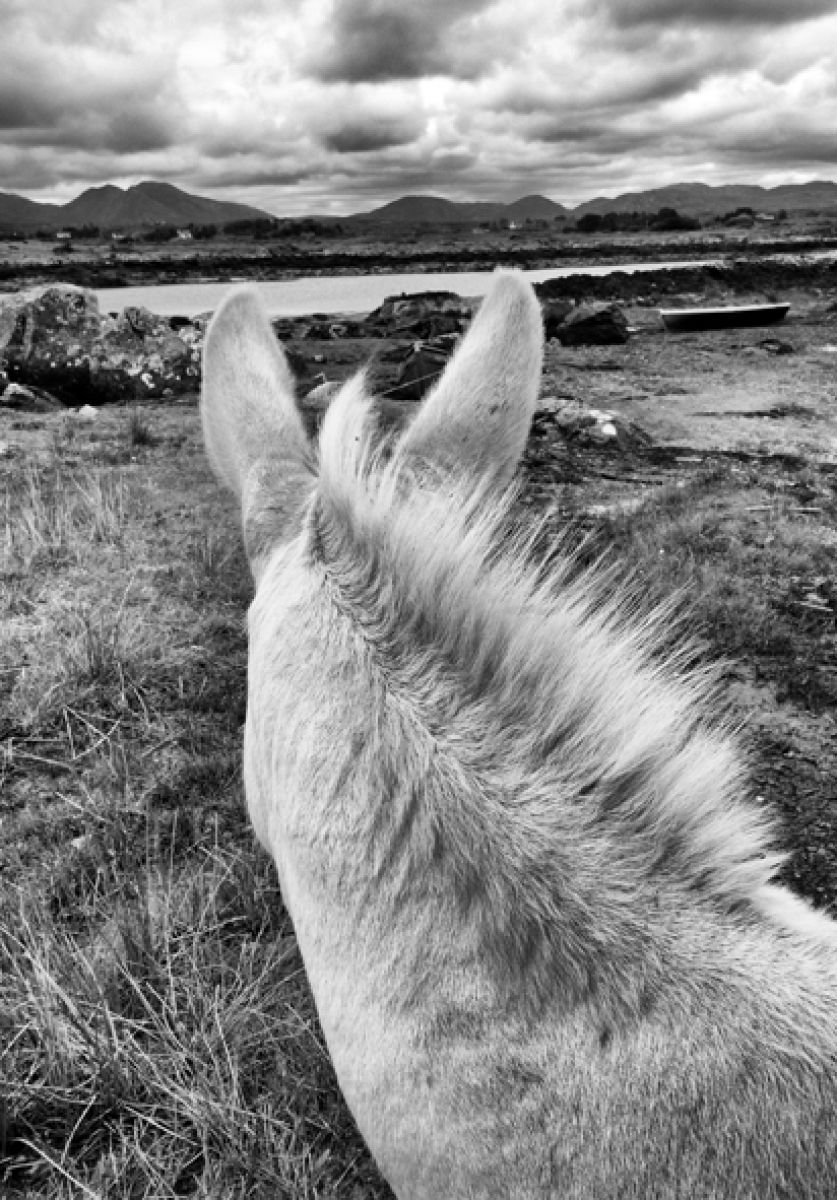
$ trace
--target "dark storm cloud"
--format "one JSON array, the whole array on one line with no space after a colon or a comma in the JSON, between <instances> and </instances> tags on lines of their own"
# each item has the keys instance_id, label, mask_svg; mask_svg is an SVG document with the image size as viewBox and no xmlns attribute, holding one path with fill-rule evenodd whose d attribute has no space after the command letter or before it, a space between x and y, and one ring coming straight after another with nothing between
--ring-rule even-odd
<instances>
[{"instance_id":1,"label":"dark storm cloud","mask_svg":"<svg viewBox=\"0 0 837 1200\"><path fill-rule=\"evenodd\" d=\"M397 122L370 119L366 121L349 120L342 124L323 133L321 139L326 149L335 151L339 154L364 153L407 144L414 141L421 128L414 122Z\"/></svg>"},{"instance_id":2,"label":"dark storm cloud","mask_svg":"<svg viewBox=\"0 0 837 1200\"><path fill-rule=\"evenodd\" d=\"M193 186L211 188L235 188L277 188L292 187L316 178L316 172L309 166L300 165L296 168L284 168L267 165L250 167L232 163L228 168L217 168L199 171Z\"/></svg>"},{"instance_id":3,"label":"dark storm cloud","mask_svg":"<svg viewBox=\"0 0 837 1200\"><path fill-rule=\"evenodd\" d=\"M48 126L60 113L62 107L53 102L43 87L34 88L31 83L15 78L13 74L6 74L0 81L0 130L9 131Z\"/></svg>"},{"instance_id":4,"label":"dark storm cloud","mask_svg":"<svg viewBox=\"0 0 837 1200\"><path fill-rule=\"evenodd\" d=\"M797 120L767 117L753 121L747 128L731 130L719 136L717 144L718 153L732 163L745 164L749 167L768 167L794 156L803 161L827 165L833 168L837 165L837 142L831 127L813 128Z\"/></svg>"},{"instance_id":5,"label":"dark storm cloud","mask_svg":"<svg viewBox=\"0 0 837 1200\"><path fill-rule=\"evenodd\" d=\"M126 160L170 148L183 132L175 117L177 94L172 50L150 48L148 41L138 41L119 22L120 12L137 20L136 10L126 8L117 0L78 0L58 6L43 0L0 0L0 18L5 36L0 81L0 167L4 184L33 190L54 185L70 175L79 182L107 181L109 172L124 173Z\"/></svg>"},{"instance_id":6,"label":"dark storm cloud","mask_svg":"<svg viewBox=\"0 0 837 1200\"><path fill-rule=\"evenodd\" d=\"M29 87L12 88L0 83L0 129L9 143L21 145L39 145L68 149L100 149L126 155L160 149L172 145L178 135L176 122L164 106L134 98L114 95L109 103L103 104L99 98L88 103L67 97L59 87L52 96L42 87L38 96L33 96Z\"/></svg>"},{"instance_id":7,"label":"dark storm cloud","mask_svg":"<svg viewBox=\"0 0 837 1200\"><path fill-rule=\"evenodd\" d=\"M426 75L445 74L467 76L474 73L474 64L467 64L453 29L457 24L490 6L490 0L426 0L422 3L404 3L400 0L337 0L324 46L310 57L312 71L323 81L367 82L419 78Z\"/></svg>"},{"instance_id":8,"label":"dark storm cloud","mask_svg":"<svg viewBox=\"0 0 837 1200\"><path fill-rule=\"evenodd\" d=\"M108 119L104 142L106 148L121 154L134 154L167 148L174 144L179 133L176 122L170 112L162 112L153 107L145 110L135 106L115 113Z\"/></svg>"},{"instance_id":9,"label":"dark storm cloud","mask_svg":"<svg viewBox=\"0 0 837 1200\"><path fill-rule=\"evenodd\" d=\"M668 23L681 23L688 26L725 25L748 25L757 26L784 25L832 14L834 10L834 0L703 0L699 3L688 0L595 0L592 8L601 13L605 13L612 24L624 28L640 25L653 25L661 27Z\"/></svg>"},{"instance_id":10,"label":"dark storm cloud","mask_svg":"<svg viewBox=\"0 0 837 1200\"><path fill-rule=\"evenodd\" d=\"M693 90L720 68L719 56L672 63L641 63L638 69L628 66L621 72L591 80L584 94L570 95L524 81L510 84L495 93L495 104L507 113L536 118L526 127L526 131L540 137L552 130L561 133L565 125L575 125L579 137L609 118L610 114L660 102L681 96Z\"/></svg>"}]
</instances>

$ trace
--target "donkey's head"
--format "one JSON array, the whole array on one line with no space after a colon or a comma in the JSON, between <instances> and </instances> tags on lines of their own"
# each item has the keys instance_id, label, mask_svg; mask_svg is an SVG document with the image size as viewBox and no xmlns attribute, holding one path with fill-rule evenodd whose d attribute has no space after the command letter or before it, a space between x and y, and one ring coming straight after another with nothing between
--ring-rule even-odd
<instances>
[{"instance_id":1,"label":"donkey's head","mask_svg":"<svg viewBox=\"0 0 837 1200\"><path fill-rule=\"evenodd\" d=\"M315 491L319 450L309 442L295 401L293 377L259 300L251 289L234 290L215 314L206 337L202 415L206 447L217 476L240 500L246 549L257 583L271 551L301 532L305 511ZM540 308L531 288L518 272L498 272L474 321L441 378L399 442L395 456L405 472L461 481L506 483L513 474L524 448L539 386L543 338ZM344 388L358 397L363 389L357 379ZM323 438L323 454L330 439L327 420Z\"/></svg>"},{"instance_id":2,"label":"donkey's head","mask_svg":"<svg viewBox=\"0 0 837 1200\"><path fill-rule=\"evenodd\" d=\"M475 913L504 960L518 962L540 944L587 980L612 967L617 952L598 953L585 938L593 910L605 911L614 946L643 938L643 915L626 931L624 891L652 892L664 876L735 907L760 893L776 862L764 854L765 821L738 803L742 772L735 747L707 718L704 686L650 663L661 640L658 621L625 624L626 597L557 564L548 582L500 534L508 512L508 484L522 455L539 387L543 339L540 309L532 290L519 273L501 272L442 377L404 432L382 454L361 377L347 384L331 403L317 445L310 444L297 408L288 366L260 306L250 291L231 294L213 321L207 337L203 413L207 446L216 471L241 500L245 541L258 589L251 616L250 700L246 750L248 803L257 831L279 860L286 853L289 805L277 796L337 797L333 809L346 813L351 789L366 817L367 863L398 850L417 879L429 868L447 872L446 888ZM615 860L607 887L598 863ZM266 828L281 809L283 834ZM345 838L359 837L357 821Z\"/></svg>"},{"instance_id":3,"label":"donkey's head","mask_svg":"<svg viewBox=\"0 0 837 1200\"><path fill-rule=\"evenodd\" d=\"M253 293L237 291L222 305L207 334L202 412L207 448L218 476L240 499L246 546L258 588L251 611L245 778L248 805L257 835L273 855L341 1086L374 1153L400 1197L542 1195L560 1186L568 1195L673 1194L684 1170L701 1195L726 1194L734 1176L749 1195L764 1195L764 1145L774 1129L748 1088L759 1071L784 1111L800 1064L834 1063L832 1023L835 974L817 974L812 942L834 941L833 925L770 883L769 821L741 800L742 770L735 743L709 710L706 682L661 661L660 616L637 623L625 592L567 562L552 562L548 578L532 566L526 541L509 536L510 479L522 454L539 385L543 333L538 302L520 274L500 273L443 376L403 434L384 444L360 378L339 390L315 445L303 429L286 360ZM833 1077L826 1098L823 1072L798 1089L814 1098L814 1115L833 1114ZM819 1196L834 1195L833 1120L821 1155ZM807 1120L792 1106L784 1127L797 1161ZM795 976L805 973L822 995L812 1004L794 999ZM794 945L798 957L780 976L784 994L770 1010L771 981ZM759 1165L746 1177L739 1172L742 1145Z\"/></svg>"}]
</instances>

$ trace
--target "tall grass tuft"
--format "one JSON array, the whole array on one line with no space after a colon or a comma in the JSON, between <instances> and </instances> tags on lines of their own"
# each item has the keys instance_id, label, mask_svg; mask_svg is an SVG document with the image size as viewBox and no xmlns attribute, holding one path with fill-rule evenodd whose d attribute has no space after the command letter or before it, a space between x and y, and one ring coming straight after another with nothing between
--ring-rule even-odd
<instances>
[{"instance_id":1,"label":"tall grass tuft","mask_svg":"<svg viewBox=\"0 0 837 1200\"><path fill-rule=\"evenodd\" d=\"M36 564L53 565L68 562L80 562L89 554L91 542L117 541L125 522L125 486L121 476L101 469L72 470L56 465L45 468L27 467L19 479L7 482L3 503L4 540L0 565L6 571L29 572Z\"/></svg>"},{"instance_id":2,"label":"tall grass tuft","mask_svg":"<svg viewBox=\"0 0 837 1200\"><path fill-rule=\"evenodd\" d=\"M16 924L0 931L0 1016L8 1033L0 1069L10 1085L5 1098L5 1182L53 1196L237 1196L252 1198L350 1196L363 1181L371 1186L358 1194L384 1196L338 1098L293 939L281 908L271 867L250 854L215 845L203 849L196 869L166 872L145 862L112 894L104 894L81 934L64 927L33 896L21 897Z\"/></svg>"},{"instance_id":3,"label":"tall grass tuft","mask_svg":"<svg viewBox=\"0 0 837 1200\"><path fill-rule=\"evenodd\" d=\"M152 431L151 425L148 419L140 409L132 408L128 424L128 439L131 447L148 447L154 445L156 440Z\"/></svg>"}]
</instances>

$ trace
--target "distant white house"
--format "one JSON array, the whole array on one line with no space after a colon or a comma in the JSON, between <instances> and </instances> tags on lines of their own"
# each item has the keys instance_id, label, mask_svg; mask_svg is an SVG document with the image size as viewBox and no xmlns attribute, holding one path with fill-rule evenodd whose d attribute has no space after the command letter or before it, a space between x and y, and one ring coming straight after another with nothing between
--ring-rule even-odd
<instances>
[{"instance_id":1,"label":"distant white house","mask_svg":"<svg viewBox=\"0 0 837 1200\"><path fill-rule=\"evenodd\" d=\"M185 240L192 240L193 235L191 230L187 228L177 229L177 235L178 239Z\"/></svg>"},{"instance_id":2,"label":"distant white house","mask_svg":"<svg viewBox=\"0 0 837 1200\"><path fill-rule=\"evenodd\" d=\"M59 230L56 234L56 239L60 241L70 241L72 237L72 232L65 230Z\"/></svg>"}]
</instances>

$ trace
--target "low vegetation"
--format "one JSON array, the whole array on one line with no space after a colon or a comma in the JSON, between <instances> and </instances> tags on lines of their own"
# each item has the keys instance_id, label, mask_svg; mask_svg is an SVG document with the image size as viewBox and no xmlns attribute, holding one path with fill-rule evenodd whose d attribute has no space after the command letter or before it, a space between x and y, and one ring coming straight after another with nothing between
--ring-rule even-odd
<instances>
[{"instance_id":1,"label":"low vegetation","mask_svg":"<svg viewBox=\"0 0 837 1200\"><path fill-rule=\"evenodd\" d=\"M272 866L252 841L243 807L239 745L245 705L245 611L251 590L233 513L208 474L193 408L103 410L94 426L82 428L59 417L25 418L6 430L12 454L1 460L2 534L0 589L0 1195L24 1198L294 1197L374 1198L387 1195L338 1095ZM591 517L582 494L563 493L563 508L583 531L582 557L608 552L654 598L680 591L696 608L695 628L709 657L732 656L729 680L753 743L756 784L769 804L781 805L794 853L786 871L792 883L823 905L837 897L837 865L827 787L808 760L832 761L836 733L824 733L835 690L833 561L837 504L830 477L814 471L718 464L674 478L631 513L614 509Z\"/></svg>"},{"instance_id":2,"label":"low vegetation","mask_svg":"<svg viewBox=\"0 0 837 1200\"><path fill-rule=\"evenodd\" d=\"M245 611L250 585L234 522L204 467L194 411L179 409L166 419L147 410L102 413L95 432L33 419L18 435L28 454L4 462L0 661L0 1095L0 1194L23 1197L314 1197L386 1195L339 1099L271 864L255 847L244 814L240 773L240 737L245 705Z\"/></svg>"}]
</instances>

